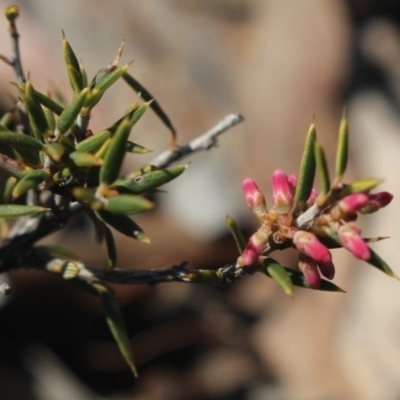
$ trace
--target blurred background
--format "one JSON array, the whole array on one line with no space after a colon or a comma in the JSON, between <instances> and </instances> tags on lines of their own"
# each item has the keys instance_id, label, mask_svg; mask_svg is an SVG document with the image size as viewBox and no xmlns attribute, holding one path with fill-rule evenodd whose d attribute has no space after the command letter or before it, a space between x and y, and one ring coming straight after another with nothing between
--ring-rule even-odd
<instances>
[{"instance_id":1,"label":"blurred background","mask_svg":"<svg viewBox=\"0 0 400 400\"><path fill-rule=\"evenodd\" d=\"M57 89L70 96L61 45L61 28L87 70L89 78L112 61L122 40L126 39L122 63L135 59L129 71L157 98L178 131L178 144L183 144L204 132L230 112L242 113L246 122L222 135L219 148L190 158L191 168L157 197L158 209L136 219L153 241L148 246L118 235L119 268L165 268L187 259L193 268L217 268L235 260L238 254L225 226L226 213L235 217L248 235L257 226L241 192L241 180L251 176L270 199L270 175L276 167L293 174L299 166L304 138L314 115L320 142L326 147L329 163L333 164L337 131L344 105L348 112L351 135L351 161L346 180L371 176L385 178L381 188L396 195L390 207L360 223L365 237L390 235L390 239L373 246L399 275L398 256L400 229L395 209L400 193L398 174L400 166L400 15L393 0L338 0L332 1L220 0L78 1L21 0L18 24L24 68L38 90ZM113 286L129 329L140 378L135 382L110 336L97 300L55 277L31 271L13 271L8 277L14 293L9 299L0 298L0 400L122 399L165 400L260 400L400 399L400 283L337 250L333 257L338 272L334 282L348 292L342 295L296 289L294 298L289 298L270 280L262 276L248 277L227 290L180 284L164 284L157 287ZM73 247L79 258L93 265L105 266L105 251L96 244L88 221L75 220L68 231L52 236L49 241ZM91 129L95 132L115 121L137 96L121 81L108 91L92 115ZM170 137L167 130L150 111L132 131L133 140L157 152L166 148ZM0 63L0 108L4 111L11 107L17 93L8 82L16 80L10 67ZM10 52L6 20L0 23L0 53L9 56ZM129 156L124 167L126 172L146 164L153 156ZM281 254L279 259L289 266L295 264L290 255ZM0 0L2 10L12 3Z\"/></svg>"}]
</instances>

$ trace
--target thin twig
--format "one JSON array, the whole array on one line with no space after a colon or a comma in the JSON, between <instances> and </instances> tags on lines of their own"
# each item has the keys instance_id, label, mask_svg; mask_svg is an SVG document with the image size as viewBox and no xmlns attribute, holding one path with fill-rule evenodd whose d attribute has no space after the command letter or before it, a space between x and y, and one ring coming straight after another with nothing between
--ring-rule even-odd
<instances>
[{"instance_id":1,"label":"thin twig","mask_svg":"<svg viewBox=\"0 0 400 400\"><path fill-rule=\"evenodd\" d=\"M16 24L14 20L10 21L9 29L11 37L12 44L13 56L11 60L11 65L13 66L17 79L17 83L25 83L26 79L23 70L19 47L19 34L17 30Z\"/></svg>"},{"instance_id":2,"label":"thin twig","mask_svg":"<svg viewBox=\"0 0 400 400\"><path fill-rule=\"evenodd\" d=\"M230 114L226 116L212 128L210 130L194 139L184 146L178 146L168 149L161 153L149 163L159 168L164 168L190 154L200 151L208 150L216 146L218 142L217 139L219 135L243 121L245 120L240 114Z\"/></svg>"}]
</instances>

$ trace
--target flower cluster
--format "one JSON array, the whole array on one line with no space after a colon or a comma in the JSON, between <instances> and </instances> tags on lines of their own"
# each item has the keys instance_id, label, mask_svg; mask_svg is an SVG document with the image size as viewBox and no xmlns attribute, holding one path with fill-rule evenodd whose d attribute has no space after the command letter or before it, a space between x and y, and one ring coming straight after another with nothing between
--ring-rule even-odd
<instances>
[{"instance_id":1,"label":"flower cluster","mask_svg":"<svg viewBox=\"0 0 400 400\"><path fill-rule=\"evenodd\" d=\"M338 200L332 195L330 201L326 201L326 195L323 206L319 202L319 196L313 187L305 204L298 204L295 197L298 175L287 176L282 170L275 170L272 176L273 206L268 210L265 198L254 181L248 178L243 181L242 187L247 200L247 204L257 217L260 223L260 227L250 238L238 262L246 268L262 262L263 255L280 248L294 247L299 251L298 260L298 268L303 274L308 287L316 288L320 287L321 275L328 279L333 279L335 271L330 250L332 241L326 240L335 238L338 245L348 249L355 257L368 262L371 257L371 251L366 242L361 236L361 229L352 224L357 219L358 213L369 213L374 212L389 204L393 197L389 192L382 192L373 194L368 191L357 192L344 195L342 190ZM315 215L310 223L300 226L298 217L311 209Z\"/></svg>"}]
</instances>

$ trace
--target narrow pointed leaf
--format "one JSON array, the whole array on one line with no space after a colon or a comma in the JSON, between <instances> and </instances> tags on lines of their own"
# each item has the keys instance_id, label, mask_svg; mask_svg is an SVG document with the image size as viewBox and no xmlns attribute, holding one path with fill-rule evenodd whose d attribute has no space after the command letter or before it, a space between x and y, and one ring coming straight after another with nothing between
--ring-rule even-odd
<instances>
[{"instance_id":1,"label":"narrow pointed leaf","mask_svg":"<svg viewBox=\"0 0 400 400\"><path fill-rule=\"evenodd\" d=\"M133 178L120 180L116 182L112 187L116 189L121 193L137 194L141 194L146 192L157 188L162 185L167 183L181 175L187 168L188 164L183 165L175 166L163 169L155 170L150 171L140 175L134 176Z\"/></svg>"},{"instance_id":2,"label":"narrow pointed leaf","mask_svg":"<svg viewBox=\"0 0 400 400\"><path fill-rule=\"evenodd\" d=\"M340 197L344 197L354 193L358 193L365 192L369 191L373 189L382 182L382 180L377 178L368 178L361 180L352 182L352 183L345 186L340 192Z\"/></svg>"},{"instance_id":3,"label":"narrow pointed leaf","mask_svg":"<svg viewBox=\"0 0 400 400\"><path fill-rule=\"evenodd\" d=\"M135 78L126 72L123 74L123 78L130 87L138 93L140 93L142 98L146 101L153 100L150 106L151 108L164 124L171 132L172 136L171 142L171 146L174 146L176 143L176 131L171 122L169 118L163 110L159 104L149 92L146 88L144 88Z\"/></svg>"},{"instance_id":4,"label":"narrow pointed leaf","mask_svg":"<svg viewBox=\"0 0 400 400\"><path fill-rule=\"evenodd\" d=\"M13 190L18 181L16 178L11 176L6 181L3 187L1 201L2 204L6 204L10 202L11 201L12 193Z\"/></svg>"},{"instance_id":5,"label":"narrow pointed leaf","mask_svg":"<svg viewBox=\"0 0 400 400\"><path fill-rule=\"evenodd\" d=\"M366 261L370 264L383 272L388 275L397 279L399 279L399 278L392 270L386 262L376 253L370 248L371 256L370 260Z\"/></svg>"},{"instance_id":6,"label":"narrow pointed leaf","mask_svg":"<svg viewBox=\"0 0 400 400\"><path fill-rule=\"evenodd\" d=\"M96 199L95 194L93 189L82 187L75 187L72 191L73 196L78 200L89 203L93 203Z\"/></svg>"},{"instance_id":7,"label":"narrow pointed leaf","mask_svg":"<svg viewBox=\"0 0 400 400\"><path fill-rule=\"evenodd\" d=\"M330 182L329 173L324 152L322 146L317 142L315 142L315 152L316 168L321 188L321 195L325 195L329 192L330 188Z\"/></svg>"},{"instance_id":8,"label":"narrow pointed leaf","mask_svg":"<svg viewBox=\"0 0 400 400\"><path fill-rule=\"evenodd\" d=\"M40 103L36 97L34 87L33 89L32 83L28 80L26 84L24 101L28 112L30 123L32 130L35 136L40 142L44 142L44 137L49 128L48 127L46 118L44 112Z\"/></svg>"},{"instance_id":9,"label":"narrow pointed leaf","mask_svg":"<svg viewBox=\"0 0 400 400\"><path fill-rule=\"evenodd\" d=\"M12 110L7 112L0 118L0 125L4 126L4 127L8 128L8 127L12 122L14 118L15 109Z\"/></svg>"},{"instance_id":10,"label":"narrow pointed leaf","mask_svg":"<svg viewBox=\"0 0 400 400\"><path fill-rule=\"evenodd\" d=\"M86 70L82 64L80 62L79 66L82 80L82 86L83 88L88 86L88 82Z\"/></svg>"},{"instance_id":11,"label":"narrow pointed leaf","mask_svg":"<svg viewBox=\"0 0 400 400\"><path fill-rule=\"evenodd\" d=\"M264 260L263 264L266 269L267 275L271 277L282 289L287 295L292 296L293 294L293 283L288 273L285 268L276 261L271 258L268 258Z\"/></svg>"},{"instance_id":12,"label":"narrow pointed leaf","mask_svg":"<svg viewBox=\"0 0 400 400\"><path fill-rule=\"evenodd\" d=\"M117 260L117 251L113 235L111 231L107 226L105 223L100 222L101 224L102 229L106 244L108 257L108 264L110 269L112 269L116 266Z\"/></svg>"},{"instance_id":13,"label":"narrow pointed leaf","mask_svg":"<svg viewBox=\"0 0 400 400\"><path fill-rule=\"evenodd\" d=\"M48 179L50 174L47 170L38 169L27 173L16 185L12 191L12 195L13 199L15 199L26 193L29 190L37 187L41 183Z\"/></svg>"},{"instance_id":14,"label":"narrow pointed leaf","mask_svg":"<svg viewBox=\"0 0 400 400\"><path fill-rule=\"evenodd\" d=\"M349 137L348 122L344 111L339 129L338 142L336 157L335 171L336 179L340 180L344 174L347 166L348 156L348 143Z\"/></svg>"},{"instance_id":15,"label":"narrow pointed leaf","mask_svg":"<svg viewBox=\"0 0 400 400\"><path fill-rule=\"evenodd\" d=\"M105 210L115 214L132 214L152 209L155 206L152 202L143 197L132 195L124 194L109 198L105 206Z\"/></svg>"},{"instance_id":16,"label":"narrow pointed leaf","mask_svg":"<svg viewBox=\"0 0 400 400\"><path fill-rule=\"evenodd\" d=\"M228 215L227 214L226 221L228 228L234 239L240 255L241 254L242 254L246 246L246 242L241 231L239 226L234 218Z\"/></svg>"},{"instance_id":17,"label":"narrow pointed leaf","mask_svg":"<svg viewBox=\"0 0 400 400\"><path fill-rule=\"evenodd\" d=\"M79 151L71 152L68 156L69 161L71 161L73 165L77 166L78 167L87 168L95 166L99 166L103 164L103 160L100 158L90 153L87 153Z\"/></svg>"},{"instance_id":18,"label":"narrow pointed leaf","mask_svg":"<svg viewBox=\"0 0 400 400\"><path fill-rule=\"evenodd\" d=\"M40 151L43 147L43 143L36 139L31 136L21 133L14 132L8 129L1 125L0 126L0 141L9 145L17 150L22 149L26 149L32 151Z\"/></svg>"},{"instance_id":19,"label":"narrow pointed leaf","mask_svg":"<svg viewBox=\"0 0 400 400\"><path fill-rule=\"evenodd\" d=\"M33 168L36 168L41 166L41 160L40 153L35 151L33 151L30 149L21 147L17 151L14 147L14 150L17 156L16 158L20 161L21 161L25 164Z\"/></svg>"},{"instance_id":20,"label":"narrow pointed leaf","mask_svg":"<svg viewBox=\"0 0 400 400\"><path fill-rule=\"evenodd\" d=\"M55 129L56 123L53 111L52 111L48 108L44 108L44 112L48 127L50 132L53 132Z\"/></svg>"},{"instance_id":21,"label":"narrow pointed leaf","mask_svg":"<svg viewBox=\"0 0 400 400\"><path fill-rule=\"evenodd\" d=\"M49 156L53 161L58 162L59 162L64 154L65 150L64 146L60 143L52 143L50 144L45 146L44 149L45 154Z\"/></svg>"},{"instance_id":22,"label":"narrow pointed leaf","mask_svg":"<svg viewBox=\"0 0 400 400\"><path fill-rule=\"evenodd\" d=\"M308 289L320 291L339 292L345 293L343 292L346 292L333 283L324 279L321 279L320 287L317 289L312 288L308 286L307 282L305 281L304 276L300 271L285 267L284 268L289 276L294 286L296 286ZM268 270L267 273L268 275Z\"/></svg>"},{"instance_id":23,"label":"narrow pointed leaf","mask_svg":"<svg viewBox=\"0 0 400 400\"><path fill-rule=\"evenodd\" d=\"M66 39L64 32L62 32L63 36L63 47L64 57L67 67L68 75L70 82L71 86L75 93L80 92L83 88L82 78L80 70L80 66L76 56L72 48L69 43Z\"/></svg>"},{"instance_id":24,"label":"narrow pointed leaf","mask_svg":"<svg viewBox=\"0 0 400 400\"><path fill-rule=\"evenodd\" d=\"M126 147L126 151L131 153L138 154L146 154L150 152L152 152L153 151L146 148L131 141L128 141Z\"/></svg>"},{"instance_id":25,"label":"narrow pointed leaf","mask_svg":"<svg viewBox=\"0 0 400 400\"><path fill-rule=\"evenodd\" d=\"M103 130L87 138L80 142L76 145L76 150L88 153L92 153L93 154L97 152L105 142L107 139L111 137L111 132L107 129L108 130Z\"/></svg>"},{"instance_id":26,"label":"narrow pointed leaf","mask_svg":"<svg viewBox=\"0 0 400 400\"><path fill-rule=\"evenodd\" d=\"M100 170L100 182L105 185L110 185L118 178L120 170L126 150L126 145L132 126L132 125L128 119L124 119L118 127L112 140L104 159L104 162Z\"/></svg>"},{"instance_id":27,"label":"narrow pointed leaf","mask_svg":"<svg viewBox=\"0 0 400 400\"><path fill-rule=\"evenodd\" d=\"M32 206L12 204L2 204L4 205L0 205L0 218L16 218L29 215L35 214L49 210L50 209L42 207L36 206Z\"/></svg>"},{"instance_id":28,"label":"narrow pointed leaf","mask_svg":"<svg viewBox=\"0 0 400 400\"><path fill-rule=\"evenodd\" d=\"M126 329L121 312L112 294L105 287L98 283L94 283L93 286L95 287L99 294L106 316L107 323L112 334L118 346L120 351L133 373L136 378L137 376L137 371L134 364L132 351L129 338Z\"/></svg>"},{"instance_id":29,"label":"narrow pointed leaf","mask_svg":"<svg viewBox=\"0 0 400 400\"><path fill-rule=\"evenodd\" d=\"M95 213L101 220L109 225L118 231L126 236L133 238L146 243L150 243L149 237L145 234L140 226L126 215L120 215L112 214L106 211L100 211Z\"/></svg>"},{"instance_id":30,"label":"narrow pointed leaf","mask_svg":"<svg viewBox=\"0 0 400 400\"><path fill-rule=\"evenodd\" d=\"M57 115L61 115L64 109L61 105L56 102L49 97L44 94L40 92L35 90L34 92L35 96L40 103L41 104L45 107L50 110Z\"/></svg>"},{"instance_id":31,"label":"narrow pointed leaf","mask_svg":"<svg viewBox=\"0 0 400 400\"><path fill-rule=\"evenodd\" d=\"M75 120L79 114L82 108L89 91L89 89L85 88L78 94L76 96L70 105L67 106L61 114L57 122L56 127L56 131L55 136L57 137L67 132L71 127Z\"/></svg>"},{"instance_id":32,"label":"narrow pointed leaf","mask_svg":"<svg viewBox=\"0 0 400 400\"><path fill-rule=\"evenodd\" d=\"M72 89L74 93L79 93L83 88L81 75L80 77L80 70L77 70L70 65L67 65L67 72L70 84Z\"/></svg>"},{"instance_id":33,"label":"narrow pointed leaf","mask_svg":"<svg viewBox=\"0 0 400 400\"><path fill-rule=\"evenodd\" d=\"M93 108L100 100L105 91L123 75L127 70L130 64L127 64L122 67L117 68L111 71L111 72L107 69L101 70L97 73L90 86L92 90L91 90L89 95L84 105L89 108Z\"/></svg>"},{"instance_id":34,"label":"narrow pointed leaf","mask_svg":"<svg viewBox=\"0 0 400 400\"><path fill-rule=\"evenodd\" d=\"M310 127L308 132L300 166L297 183L296 189L295 198L298 203L305 203L309 197L313 186L315 174L316 165L315 160L315 154L314 150L316 141L316 133L315 124L313 123Z\"/></svg>"}]
</instances>

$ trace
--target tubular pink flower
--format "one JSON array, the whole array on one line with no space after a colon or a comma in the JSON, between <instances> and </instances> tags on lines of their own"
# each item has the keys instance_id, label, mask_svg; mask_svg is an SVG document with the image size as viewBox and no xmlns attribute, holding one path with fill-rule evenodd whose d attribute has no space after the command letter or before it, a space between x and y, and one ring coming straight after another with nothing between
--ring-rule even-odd
<instances>
[{"instance_id":1,"label":"tubular pink flower","mask_svg":"<svg viewBox=\"0 0 400 400\"><path fill-rule=\"evenodd\" d=\"M369 196L369 200L366 206L361 209L361 213L366 214L373 213L386 206L391 202L394 196L391 193L387 192L378 192L380 193L370 194Z\"/></svg>"},{"instance_id":2,"label":"tubular pink flower","mask_svg":"<svg viewBox=\"0 0 400 400\"><path fill-rule=\"evenodd\" d=\"M267 244L268 240L268 235L264 232L260 230L255 233L251 236L247 245L242 254L242 259L245 266L250 266L254 264L258 261L258 257L262 254Z\"/></svg>"},{"instance_id":3,"label":"tubular pink flower","mask_svg":"<svg viewBox=\"0 0 400 400\"><path fill-rule=\"evenodd\" d=\"M297 231L293 237L293 243L300 252L306 255L314 260L318 264L327 264L331 262L332 258L330 251L321 243L315 235L309 232L305 231Z\"/></svg>"},{"instance_id":4,"label":"tubular pink flower","mask_svg":"<svg viewBox=\"0 0 400 400\"><path fill-rule=\"evenodd\" d=\"M305 281L309 287L316 289L320 287L321 278L315 261L303 255L299 256L298 266L299 270L303 273Z\"/></svg>"},{"instance_id":5,"label":"tubular pink flower","mask_svg":"<svg viewBox=\"0 0 400 400\"><path fill-rule=\"evenodd\" d=\"M260 191L257 185L254 181L249 178L245 178L242 184L242 188L246 198L248 206L255 212L259 213L266 212L266 203L265 199L263 195Z\"/></svg>"},{"instance_id":6,"label":"tubular pink flower","mask_svg":"<svg viewBox=\"0 0 400 400\"><path fill-rule=\"evenodd\" d=\"M272 179L273 201L277 211L280 214L284 214L289 212L293 201L293 196L290 184L287 175L283 171L278 169L273 172Z\"/></svg>"},{"instance_id":7,"label":"tubular pink flower","mask_svg":"<svg viewBox=\"0 0 400 400\"><path fill-rule=\"evenodd\" d=\"M365 206L368 204L369 199L369 195L365 193L354 193L342 199L338 202L338 206L341 212L345 214L350 214L355 213L359 211Z\"/></svg>"},{"instance_id":8,"label":"tubular pink flower","mask_svg":"<svg viewBox=\"0 0 400 400\"><path fill-rule=\"evenodd\" d=\"M370 259L371 255L369 248L360 235L361 232L359 228L349 225L344 225L339 228L337 233L340 241L341 245L348 250L357 258L367 261Z\"/></svg>"}]
</instances>

